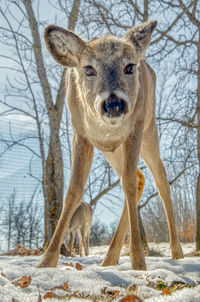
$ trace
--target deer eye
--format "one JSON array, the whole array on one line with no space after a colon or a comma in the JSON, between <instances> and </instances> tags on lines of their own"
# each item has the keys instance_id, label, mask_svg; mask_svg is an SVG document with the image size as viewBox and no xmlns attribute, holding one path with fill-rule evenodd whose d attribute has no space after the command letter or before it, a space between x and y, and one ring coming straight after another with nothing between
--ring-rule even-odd
<instances>
[{"instance_id":1,"label":"deer eye","mask_svg":"<svg viewBox=\"0 0 200 302\"><path fill-rule=\"evenodd\" d=\"M94 67L92 66L86 66L84 67L85 71L85 74L88 76L96 76L97 73Z\"/></svg>"},{"instance_id":2,"label":"deer eye","mask_svg":"<svg viewBox=\"0 0 200 302\"><path fill-rule=\"evenodd\" d=\"M135 64L129 64L125 67L124 72L126 74L133 74L134 70L134 68Z\"/></svg>"}]
</instances>

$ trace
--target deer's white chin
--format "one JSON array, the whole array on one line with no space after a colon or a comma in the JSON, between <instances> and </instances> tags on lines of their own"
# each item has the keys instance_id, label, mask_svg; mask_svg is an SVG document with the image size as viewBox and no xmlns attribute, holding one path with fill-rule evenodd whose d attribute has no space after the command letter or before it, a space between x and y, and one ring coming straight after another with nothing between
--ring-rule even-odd
<instances>
[{"instance_id":1,"label":"deer's white chin","mask_svg":"<svg viewBox=\"0 0 200 302\"><path fill-rule=\"evenodd\" d=\"M101 116L103 121L107 124L115 126L116 124L117 126L121 124L124 119L125 115L123 114L117 117L108 117L104 115Z\"/></svg>"}]
</instances>

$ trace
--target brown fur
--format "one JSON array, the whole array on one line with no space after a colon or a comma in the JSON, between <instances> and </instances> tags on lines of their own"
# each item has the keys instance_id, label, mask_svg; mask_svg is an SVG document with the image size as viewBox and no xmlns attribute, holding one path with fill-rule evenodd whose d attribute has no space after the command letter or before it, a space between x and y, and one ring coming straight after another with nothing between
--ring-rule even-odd
<instances>
[{"instance_id":1,"label":"brown fur","mask_svg":"<svg viewBox=\"0 0 200 302\"><path fill-rule=\"evenodd\" d=\"M85 255L88 256L89 254L89 242L90 232L92 217L92 208L89 204L85 202L81 202L81 203L75 211L70 221L68 232L70 236L69 243L69 255L73 257L74 256L74 247L75 233L77 232L79 239L79 254L81 258L82 256L82 244L84 247Z\"/></svg>"},{"instance_id":2,"label":"brown fur","mask_svg":"<svg viewBox=\"0 0 200 302\"><path fill-rule=\"evenodd\" d=\"M129 223L130 231L130 257L132 269L146 270L146 265L139 232L137 213L137 179L136 175L139 153L142 157L152 173L161 198L164 205L168 222L172 255L174 259L183 258L183 253L177 235L170 194L170 190L165 170L160 158L158 137L155 119L155 92L156 80L155 73L144 60L145 51L150 42L151 35L156 26L157 21L151 21L130 29L124 37L120 38L112 36L106 36L87 42L72 32L55 26L46 27L45 34L46 45L50 53L57 62L65 67L69 67L67 79L67 100L74 132L72 169L71 176L62 213L52 240L38 267L56 266L58 260L60 247L67 226L73 213L81 201L92 160L94 146L102 150L106 158L118 174L120 178L125 197L125 203L123 211L118 227L106 256L102 264L109 265L117 263L123 239ZM115 117L113 112L117 112L116 104L111 115L107 116L103 104L109 104L112 95L119 99L121 103L125 104L119 116ZM95 72L92 76L88 76L85 68L88 64ZM127 74L126 69L129 64L134 64L134 73Z\"/></svg>"}]
</instances>

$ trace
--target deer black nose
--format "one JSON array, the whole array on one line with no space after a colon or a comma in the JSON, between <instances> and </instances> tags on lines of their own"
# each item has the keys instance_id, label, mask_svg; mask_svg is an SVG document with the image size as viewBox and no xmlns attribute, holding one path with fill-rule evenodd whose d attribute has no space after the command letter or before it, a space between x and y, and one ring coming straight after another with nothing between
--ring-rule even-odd
<instances>
[{"instance_id":1,"label":"deer black nose","mask_svg":"<svg viewBox=\"0 0 200 302\"><path fill-rule=\"evenodd\" d=\"M126 109L126 103L125 101L121 99L117 96L113 94L112 94L103 102L102 107L102 114L107 116L110 117L118 117L125 113Z\"/></svg>"}]
</instances>

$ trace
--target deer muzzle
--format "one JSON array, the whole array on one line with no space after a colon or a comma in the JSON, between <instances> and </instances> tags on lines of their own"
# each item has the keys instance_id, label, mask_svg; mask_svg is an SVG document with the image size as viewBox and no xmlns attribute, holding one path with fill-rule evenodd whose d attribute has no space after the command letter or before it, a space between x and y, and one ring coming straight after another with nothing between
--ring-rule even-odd
<instances>
[{"instance_id":1,"label":"deer muzzle","mask_svg":"<svg viewBox=\"0 0 200 302\"><path fill-rule=\"evenodd\" d=\"M116 117L120 117L121 115L126 113L127 111L127 106L128 108L126 101L113 94L111 94L107 99L102 102L101 110L102 114L110 118Z\"/></svg>"}]
</instances>

